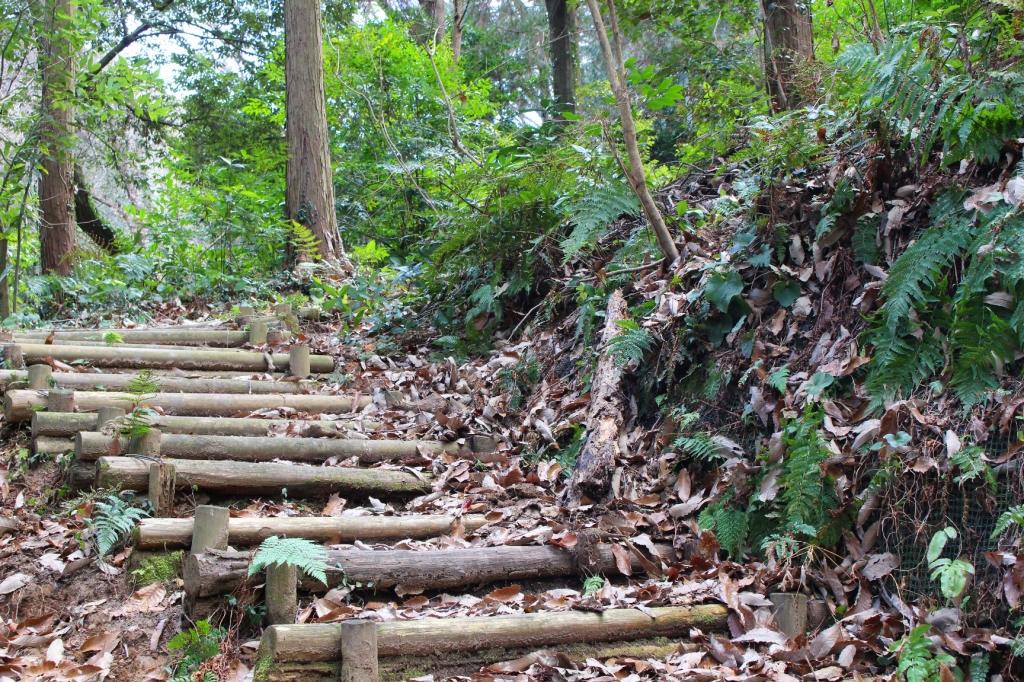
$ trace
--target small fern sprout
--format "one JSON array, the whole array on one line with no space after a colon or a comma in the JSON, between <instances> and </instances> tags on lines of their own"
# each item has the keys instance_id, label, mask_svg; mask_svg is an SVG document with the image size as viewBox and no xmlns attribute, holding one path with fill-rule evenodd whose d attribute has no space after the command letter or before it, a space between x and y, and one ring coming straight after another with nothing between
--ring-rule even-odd
<instances>
[{"instance_id":1,"label":"small fern sprout","mask_svg":"<svg viewBox=\"0 0 1024 682\"><path fill-rule=\"evenodd\" d=\"M250 577L272 565L289 565L294 566L310 577L327 585L326 569L326 551L322 546L306 539L300 538L280 538L276 536L272 536L265 539L256 552L248 570Z\"/></svg>"},{"instance_id":2,"label":"small fern sprout","mask_svg":"<svg viewBox=\"0 0 1024 682\"><path fill-rule=\"evenodd\" d=\"M621 366L640 363L652 344L651 334L632 319L624 319L617 322L621 330L609 343L612 354Z\"/></svg>"},{"instance_id":3,"label":"small fern sprout","mask_svg":"<svg viewBox=\"0 0 1024 682\"><path fill-rule=\"evenodd\" d=\"M92 517L87 524L93 529L96 548L100 556L105 556L122 543L130 536L138 522L150 514L146 509L132 506L126 499L116 494L111 494L102 500L95 502Z\"/></svg>"}]
</instances>

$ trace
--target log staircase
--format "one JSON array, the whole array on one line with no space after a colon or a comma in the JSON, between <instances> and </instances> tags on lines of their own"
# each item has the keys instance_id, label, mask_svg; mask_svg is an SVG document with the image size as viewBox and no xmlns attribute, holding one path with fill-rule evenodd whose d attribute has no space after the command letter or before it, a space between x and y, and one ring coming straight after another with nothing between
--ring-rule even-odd
<instances>
[{"instance_id":1,"label":"log staircase","mask_svg":"<svg viewBox=\"0 0 1024 682\"><path fill-rule=\"evenodd\" d=\"M489 523L483 514L419 514L268 518L231 517L227 506L182 504L182 492L241 500L260 496L382 498L397 506L415 496L442 494L425 464L440 456L472 459L484 466L497 458L497 441L483 433L454 442L346 438L350 428L372 432L382 421L363 412L373 399L367 395L335 395L325 391L323 377L334 370L335 358L313 354L295 335L302 320L318 320L319 311L280 305L267 315L246 307L229 325L117 330L19 330L1 341L6 370L0 371L4 414L7 422L29 424L37 452L75 454L68 475L71 486L129 490L147 494L156 515L142 522L135 535L135 552L188 549L182 570L189 616L215 618L232 592L262 590L268 615L256 663L255 680L343 680L358 682L433 674L437 680L553 646L572 658L661 657L693 648L682 641L695 628L708 632L724 628L727 610L717 605L607 610L602 612L548 611L510 615L373 622L356 618L336 623L295 624L300 595L325 591L338 584L370 586L376 591L468 591L483 585L570 578L578 586L582 567L573 551L552 545L501 546L466 549L365 549L339 545L392 543L447 535L456 528L470 534ZM292 566L275 566L251 578L247 572L255 546L270 536L300 537L327 544L327 585L300 576ZM141 406L153 410L147 432L133 437L121 435L126 413ZM614 575L617 562L609 546L596 545L586 569ZM142 396L126 391L139 370L152 370L160 391ZM404 395L384 394L388 409L418 409ZM298 418L268 418L258 411L293 407ZM100 371L69 371L81 364ZM655 548L668 556L675 551L667 546ZM191 515L174 517L185 506ZM642 560L632 568L643 573Z\"/></svg>"}]
</instances>

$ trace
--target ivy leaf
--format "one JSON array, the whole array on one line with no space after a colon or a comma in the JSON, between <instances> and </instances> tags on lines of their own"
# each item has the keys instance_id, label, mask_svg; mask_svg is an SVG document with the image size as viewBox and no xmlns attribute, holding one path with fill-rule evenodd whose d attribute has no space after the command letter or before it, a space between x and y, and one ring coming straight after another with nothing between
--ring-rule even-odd
<instances>
[{"instance_id":1,"label":"ivy leaf","mask_svg":"<svg viewBox=\"0 0 1024 682\"><path fill-rule=\"evenodd\" d=\"M779 281L774 284L772 288L773 295L776 301L785 308L792 306L795 301L799 298L801 291L799 284L794 281Z\"/></svg>"},{"instance_id":2,"label":"ivy leaf","mask_svg":"<svg viewBox=\"0 0 1024 682\"><path fill-rule=\"evenodd\" d=\"M739 274L733 270L715 272L709 280L705 288L705 297L723 313L727 312L730 304L743 290L744 283Z\"/></svg>"}]
</instances>

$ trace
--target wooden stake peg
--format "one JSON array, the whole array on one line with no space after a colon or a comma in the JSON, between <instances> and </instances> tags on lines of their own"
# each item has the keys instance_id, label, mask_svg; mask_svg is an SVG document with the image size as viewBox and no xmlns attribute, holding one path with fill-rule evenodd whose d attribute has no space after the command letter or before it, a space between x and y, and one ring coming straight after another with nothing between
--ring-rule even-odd
<instances>
[{"instance_id":1,"label":"wooden stake peg","mask_svg":"<svg viewBox=\"0 0 1024 682\"><path fill-rule=\"evenodd\" d=\"M774 618L780 630L790 638L806 633L808 618L808 596L800 593L780 593L771 593L769 598L774 607Z\"/></svg>"},{"instance_id":2,"label":"wooden stake peg","mask_svg":"<svg viewBox=\"0 0 1024 682\"><path fill-rule=\"evenodd\" d=\"M96 430L101 431L112 421L122 418L126 415L126 409L115 407L100 407L97 411L97 415Z\"/></svg>"},{"instance_id":3,"label":"wooden stake peg","mask_svg":"<svg viewBox=\"0 0 1024 682\"><path fill-rule=\"evenodd\" d=\"M282 317L286 317L292 314L292 308L291 304L287 303L279 303L275 304L273 309L275 316Z\"/></svg>"},{"instance_id":4,"label":"wooden stake peg","mask_svg":"<svg viewBox=\"0 0 1024 682\"><path fill-rule=\"evenodd\" d=\"M158 429L150 428L141 435L131 439L128 445L128 450L127 454L142 455L153 458L159 457L161 450L161 442L162 434Z\"/></svg>"},{"instance_id":5,"label":"wooden stake peg","mask_svg":"<svg viewBox=\"0 0 1024 682\"><path fill-rule=\"evenodd\" d=\"M371 621L362 619L345 620L341 625L341 682L379 682L378 662L377 625Z\"/></svg>"},{"instance_id":6,"label":"wooden stake peg","mask_svg":"<svg viewBox=\"0 0 1024 682\"><path fill-rule=\"evenodd\" d=\"M47 396L46 409L51 412L72 413L76 411L75 400L75 394L74 390L53 388L48 391Z\"/></svg>"},{"instance_id":7,"label":"wooden stake peg","mask_svg":"<svg viewBox=\"0 0 1024 682\"><path fill-rule=\"evenodd\" d=\"M268 343L268 332L269 326L266 320L251 320L249 327L249 343L252 345L262 345Z\"/></svg>"},{"instance_id":8,"label":"wooden stake peg","mask_svg":"<svg viewBox=\"0 0 1024 682\"><path fill-rule=\"evenodd\" d=\"M294 624L297 611L298 572L296 566L289 564L271 564L266 571L265 595L267 610L267 620L269 625Z\"/></svg>"},{"instance_id":9,"label":"wooden stake peg","mask_svg":"<svg viewBox=\"0 0 1024 682\"><path fill-rule=\"evenodd\" d=\"M52 366L45 364L30 365L27 370L28 384L28 389L39 390L44 390L51 387L53 371Z\"/></svg>"},{"instance_id":10,"label":"wooden stake peg","mask_svg":"<svg viewBox=\"0 0 1024 682\"><path fill-rule=\"evenodd\" d=\"M285 331L280 329L274 329L267 332L266 343L270 345L275 346L282 344L286 339Z\"/></svg>"},{"instance_id":11,"label":"wooden stake peg","mask_svg":"<svg viewBox=\"0 0 1024 682\"><path fill-rule=\"evenodd\" d=\"M174 506L176 479L176 470L175 465L161 462L150 463L149 476L149 488L148 493L150 502L154 509L154 516L158 518L168 518L174 516Z\"/></svg>"},{"instance_id":12,"label":"wooden stake peg","mask_svg":"<svg viewBox=\"0 0 1024 682\"><path fill-rule=\"evenodd\" d=\"M200 505L195 508L191 550L191 554L199 554L211 549L228 549L228 534L229 512L227 508L208 505Z\"/></svg>"},{"instance_id":13,"label":"wooden stake peg","mask_svg":"<svg viewBox=\"0 0 1024 682\"><path fill-rule=\"evenodd\" d=\"M311 372L310 365L310 350L308 345L304 344L300 344L292 347L289 352L289 373L293 376L301 378L309 377Z\"/></svg>"}]
</instances>

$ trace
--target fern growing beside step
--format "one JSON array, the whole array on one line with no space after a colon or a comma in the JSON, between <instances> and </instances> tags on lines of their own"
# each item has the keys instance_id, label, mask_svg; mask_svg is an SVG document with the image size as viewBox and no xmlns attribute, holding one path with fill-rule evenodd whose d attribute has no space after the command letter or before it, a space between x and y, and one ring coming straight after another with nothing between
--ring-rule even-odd
<instances>
[{"instance_id":1,"label":"fern growing beside step","mask_svg":"<svg viewBox=\"0 0 1024 682\"><path fill-rule=\"evenodd\" d=\"M309 540L301 538L280 538L276 536L271 536L264 540L256 552L248 569L248 574L252 576L272 565L287 565L294 566L307 575L327 585L326 567L326 551L322 546Z\"/></svg>"}]
</instances>

